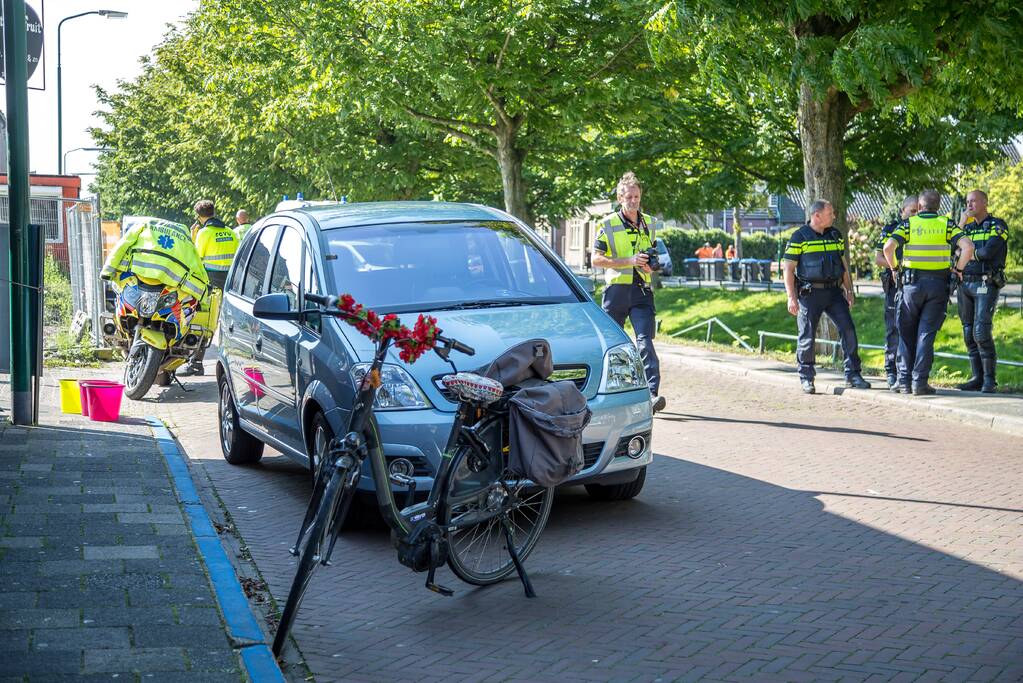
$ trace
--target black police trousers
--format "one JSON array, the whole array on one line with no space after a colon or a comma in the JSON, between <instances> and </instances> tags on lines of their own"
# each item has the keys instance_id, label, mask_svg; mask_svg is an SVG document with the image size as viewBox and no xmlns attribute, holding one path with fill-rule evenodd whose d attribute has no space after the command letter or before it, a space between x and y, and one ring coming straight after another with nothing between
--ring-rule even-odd
<instances>
[{"instance_id":1,"label":"black police trousers","mask_svg":"<svg viewBox=\"0 0 1023 683\"><path fill-rule=\"evenodd\" d=\"M899 343L899 335L896 318L901 293L890 270L883 270L881 280L884 293L885 305L884 313L885 331L884 369L887 375L906 376L906 370L899 361L898 351Z\"/></svg>"},{"instance_id":2,"label":"black police trousers","mask_svg":"<svg viewBox=\"0 0 1023 683\"><path fill-rule=\"evenodd\" d=\"M844 365L846 378L861 374L861 365L858 350L858 340L848 303L840 286L823 289L814 289L798 296L799 312L797 317L798 337L796 359L800 378L813 380L815 376L815 333L822 314L827 313L838 328L842 348L845 355Z\"/></svg>"},{"instance_id":3,"label":"black police trousers","mask_svg":"<svg viewBox=\"0 0 1023 683\"><path fill-rule=\"evenodd\" d=\"M602 308L620 326L624 327L626 318L630 319L636 335L636 341L641 357L651 393L656 396L658 392L660 379L659 362L653 343L656 330L655 308L652 289L634 284L612 284L604 289L602 303Z\"/></svg>"},{"instance_id":4,"label":"black police trousers","mask_svg":"<svg viewBox=\"0 0 1023 683\"><path fill-rule=\"evenodd\" d=\"M933 362L935 338L945 319L949 293L947 271L942 271L944 277L920 277L913 283L903 285L898 315L898 324L900 336L899 352L906 369L905 376L898 377L901 384L908 385L910 378L913 386L927 384Z\"/></svg>"},{"instance_id":5,"label":"black police trousers","mask_svg":"<svg viewBox=\"0 0 1023 683\"><path fill-rule=\"evenodd\" d=\"M996 351L992 333L994 315L1000 290L984 282L964 282L958 287L957 298L959 315L963 328L964 341L971 360L983 358L996 359Z\"/></svg>"}]
</instances>

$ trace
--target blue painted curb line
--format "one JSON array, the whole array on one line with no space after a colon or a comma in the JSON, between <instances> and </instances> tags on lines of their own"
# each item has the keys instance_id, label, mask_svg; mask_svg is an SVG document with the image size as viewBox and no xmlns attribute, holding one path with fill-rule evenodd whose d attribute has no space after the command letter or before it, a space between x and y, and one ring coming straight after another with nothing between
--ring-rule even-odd
<instances>
[{"instance_id":1,"label":"blue painted curb line","mask_svg":"<svg viewBox=\"0 0 1023 683\"><path fill-rule=\"evenodd\" d=\"M193 534L212 582L215 594L232 638L243 641L253 641L257 644L240 648L241 659L253 683L286 683L284 678L251 610L233 567L203 506L182 454L173 437L161 420L148 416L148 421L171 473L178 496L188 516Z\"/></svg>"}]
</instances>

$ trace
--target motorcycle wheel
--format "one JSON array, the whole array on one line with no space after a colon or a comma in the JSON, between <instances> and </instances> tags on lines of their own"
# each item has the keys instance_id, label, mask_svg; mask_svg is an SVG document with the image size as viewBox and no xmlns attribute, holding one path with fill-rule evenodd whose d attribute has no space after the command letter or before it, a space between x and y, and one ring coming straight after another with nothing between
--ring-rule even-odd
<instances>
[{"instance_id":1,"label":"motorcycle wheel","mask_svg":"<svg viewBox=\"0 0 1023 683\"><path fill-rule=\"evenodd\" d=\"M130 347L125 364L124 379L124 394L129 398L135 400L141 399L148 391L153 384L160 367L164 352L138 340Z\"/></svg>"}]
</instances>

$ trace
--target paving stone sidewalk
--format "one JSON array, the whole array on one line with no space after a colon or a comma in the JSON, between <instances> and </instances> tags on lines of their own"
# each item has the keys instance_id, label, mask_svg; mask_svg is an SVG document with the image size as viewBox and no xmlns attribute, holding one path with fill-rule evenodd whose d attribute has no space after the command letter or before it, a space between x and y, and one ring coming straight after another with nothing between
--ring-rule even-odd
<instances>
[{"instance_id":1,"label":"paving stone sidewalk","mask_svg":"<svg viewBox=\"0 0 1023 683\"><path fill-rule=\"evenodd\" d=\"M167 466L149 425L141 418L124 418L117 424L96 423L80 416L66 416L44 406L38 428L15 427L0 416L0 681L111 681L210 682L246 680L237 652L233 650L204 567L177 499Z\"/></svg>"}]
</instances>

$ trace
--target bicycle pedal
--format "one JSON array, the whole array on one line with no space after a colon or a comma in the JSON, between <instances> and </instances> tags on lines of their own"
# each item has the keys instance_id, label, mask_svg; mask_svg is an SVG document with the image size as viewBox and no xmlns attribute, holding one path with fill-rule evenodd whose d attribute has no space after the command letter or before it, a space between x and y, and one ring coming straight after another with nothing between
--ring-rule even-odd
<instances>
[{"instance_id":1,"label":"bicycle pedal","mask_svg":"<svg viewBox=\"0 0 1023 683\"><path fill-rule=\"evenodd\" d=\"M448 597L453 596L454 592L453 590L437 584L428 582L425 586L430 590L443 596Z\"/></svg>"}]
</instances>

